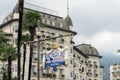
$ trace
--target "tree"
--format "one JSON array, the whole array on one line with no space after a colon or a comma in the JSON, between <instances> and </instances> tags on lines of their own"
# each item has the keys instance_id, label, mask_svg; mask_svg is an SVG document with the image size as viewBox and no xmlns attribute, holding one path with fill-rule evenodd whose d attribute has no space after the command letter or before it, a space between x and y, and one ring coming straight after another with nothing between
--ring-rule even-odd
<instances>
[{"instance_id":1,"label":"tree","mask_svg":"<svg viewBox=\"0 0 120 80\"><path fill-rule=\"evenodd\" d=\"M18 80L18 78L17 77L13 77L12 80Z\"/></svg>"},{"instance_id":2,"label":"tree","mask_svg":"<svg viewBox=\"0 0 120 80\"><path fill-rule=\"evenodd\" d=\"M8 79L11 80L12 76L11 78L11 73L12 61L15 60L16 60L17 56L16 52L16 48L12 47L14 46L12 45L7 44L4 48L4 52L3 56L7 61L8 59Z\"/></svg>"},{"instance_id":3,"label":"tree","mask_svg":"<svg viewBox=\"0 0 120 80\"><path fill-rule=\"evenodd\" d=\"M3 66L1 72L0 72L2 76L2 79L5 80L7 79L7 71L5 67L4 66L4 62L7 61L4 57L3 55L4 53L4 47L8 40L2 32L0 32L0 62L1 60L3 62Z\"/></svg>"},{"instance_id":4,"label":"tree","mask_svg":"<svg viewBox=\"0 0 120 80\"><path fill-rule=\"evenodd\" d=\"M5 37L5 36L1 31L0 34L0 55L3 51L3 47L6 42L7 44L7 42L9 39Z\"/></svg>"},{"instance_id":5,"label":"tree","mask_svg":"<svg viewBox=\"0 0 120 80\"><path fill-rule=\"evenodd\" d=\"M1 40L0 45L1 45L0 52L0 60L4 62L4 61L8 61L8 69L7 67L8 71L8 79L11 80L11 71L12 61L16 59L17 58L16 49L17 48L12 47L14 46L7 43L9 40L9 39L5 37L6 36L1 33L0 34L0 42ZM3 80L5 79L5 74L3 74Z\"/></svg>"},{"instance_id":6,"label":"tree","mask_svg":"<svg viewBox=\"0 0 120 80\"><path fill-rule=\"evenodd\" d=\"M0 72L0 73L2 76L2 80L7 80L8 78L7 69L4 67L3 66Z\"/></svg>"},{"instance_id":7,"label":"tree","mask_svg":"<svg viewBox=\"0 0 120 80\"><path fill-rule=\"evenodd\" d=\"M23 16L23 28L24 30L28 30L30 34L30 41L34 41L35 31L36 27L40 26L40 27L44 26L41 22L41 18L40 13L33 11L29 11L25 12L25 14ZM28 80L31 80L31 70L32 62L33 48L33 43L30 43L30 52L29 63L29 67Z\"/></svg>"}]
</instances>

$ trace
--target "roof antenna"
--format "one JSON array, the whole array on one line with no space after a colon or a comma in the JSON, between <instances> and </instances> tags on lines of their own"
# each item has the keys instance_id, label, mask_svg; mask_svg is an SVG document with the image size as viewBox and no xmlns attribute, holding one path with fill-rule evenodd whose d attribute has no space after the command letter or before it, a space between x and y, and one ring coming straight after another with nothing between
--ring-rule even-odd
<instances>
[{"instance_id":1,"label":"roof antenna","mask_svg":"<svg viewBox=\"0 0 120 80\"><path fill-rule=\"evenodd\" d=\"M69 4L68 0L67 1L67 15L69 15Z\"/></svg>"}]
</instances>

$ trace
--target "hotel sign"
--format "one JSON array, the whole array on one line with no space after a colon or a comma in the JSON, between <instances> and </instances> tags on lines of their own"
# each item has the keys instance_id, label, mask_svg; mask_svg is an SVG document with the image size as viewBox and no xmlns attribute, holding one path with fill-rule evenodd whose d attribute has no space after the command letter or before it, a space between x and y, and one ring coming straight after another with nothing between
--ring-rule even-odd
<instances>
[{"instance_id":1,"label":"hotel sign","mask_svg":"<svg viewBox=\"0 0 120 80\"><path fill-rule=\"evenodd\" d=\"M52 67L54 72L55 71L57 70L57 66L64 65L65 65L65 61L64 56L65 58L65 52L63 52L65 51L61 52L58 50L57 49L53 49L49 54L46 54L46 60L45 67L47 68L48 67Z\"/></svg>"}]
</instances>

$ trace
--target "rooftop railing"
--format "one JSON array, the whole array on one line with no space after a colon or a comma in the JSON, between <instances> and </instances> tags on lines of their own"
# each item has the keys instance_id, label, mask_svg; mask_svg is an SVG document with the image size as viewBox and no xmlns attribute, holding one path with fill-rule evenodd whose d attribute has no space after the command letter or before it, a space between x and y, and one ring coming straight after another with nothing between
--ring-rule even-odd
<instances>
[{"instance_id":1,"label":"rooftop railing","mask_svg":"<svg viewBox=\"0 0 120 80\"><path fill-rule=\"evenodd\" d=\"M53 15L58 16L58 12L54 10L42 7L32 4L25 2L24 5L25 8L33 9L34 10L45 13Z\"/></svg>"}]
</instances>

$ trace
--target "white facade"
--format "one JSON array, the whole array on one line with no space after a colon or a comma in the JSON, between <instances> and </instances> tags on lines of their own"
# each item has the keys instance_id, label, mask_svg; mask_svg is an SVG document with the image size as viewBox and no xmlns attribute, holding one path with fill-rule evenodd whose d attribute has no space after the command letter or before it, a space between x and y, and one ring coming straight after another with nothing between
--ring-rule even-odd
<instances>
[{"instance_id":1,"label":"white facade","mask_svg":"<svg viewBox=\"0 0 120 80\"><path fill-rule=\"evenodd\" d=\"M114 65L110 65L110 80L120 80L120 64L112 64Z\"/></svg>"},{"instance_id":2,"label":"white facade","mask_svg":"<svg viewBox=\"0 0 120 80\"><path fill-rule=\"evenodd\" d=\"M73 71L73 63L70 63L73 58L73 43L69 42L71 41L73 36L71 36L76 34L76 32L71 31L67 25L64 19L61 17L56 16L44 13L40 13L42 18L42 22L48 26L40 29L41 38L43 39L51 37L55 37L64 36L64 37L54 39L42 42L39 44L42 44L42 50L41 48L40 52L42 56L41 58L42 58L40 65L40 77L42 80L46 80L47 77L46 76L49 72L49 77L51 80L54 79L52 76L55 76L52 74L55 74L56 77L55 78L57 80L73 80L73 76L71 76L71 74ZM55 72L53 71L51 67L47 68L45 68L45 54L50 54L50 51L53 51L51 50L47 50L47 48L51 48L52 44L53 45L56 44L57 44L58 48L57 49L61 52L65 50L65 61L66 65L65 66L63 65L57 67L57 71ZM16 47L17 38L18 32L17 34L18 26L18 17L19 17L17 12L11 12L13 13L9 15L3 20L3 24L1 26L1 30L6 33L8 34L12 34L11 43ZM37 80L37 49L37 45L35 42L34 47L34 53L32 59L33 57L32 64L32 71L31 80ZM29 54L30 48L28 44L27 47L26 59L25 72L25 80L27 80L28 76ZM17 76L17 61L14 61L12 65L12 77ZM23 47L21 47L21 68L23 64ZM24 34L29 32L23 32ZM37 31L38 31L37 27L36 30ZM64 35L68 35L70 36L67 36ZM37 40L37 38L34 39ZM26 8L25 10L27 10Z\"/></svg>"},{"instance_id":3,"label":"white facade","mask_svg":"<svg viewBox=\"0 0 120 80\"><path fill-rule=\"evenodd\" d=\"M74 57L75 55L74 62L75 65L74 70L74 75L76 75L75 78L76 80L80 80L78 79L83 80L103 80L103 67L100 66L100 60L101 56L97 55L93 55L93 53L97 53L97 54L99 53L95 50L97 49L94 50L94 47L91 46L92 45L86 44L80 44L82 45L75 46L74 49ZM89 47L92 47L93 49L92 50L91 52L91 48Z\"/></svg>"},{"instance_id":4,"label":"white facade","mask_svg":"<svg viewBox=\"0 0 120 80\"><path fill-rule=\"evenodd\" d=\"M73 42L71 42L74 35L76 35L76 32L70 30L72 25L69 15L68 18L64 19L62 17L56 16L50 14L44 13L40 13L42 18L42 22L48 26L40 29L41 38L43 39L51 37L55 37L67 35L71 35L70 36L59 38L52 40L41 42L42 47L40 51L41 55L42 55L41 60L42 61L40 64L40 79L42 80L46 80L46 74L50 73L49 74L50 80L54 80L53 76L57 76L55 78L55 80L103 80L102 77L104 75L100 75L100 71L101 71L104 69L100 68L99 57L100 56L96 56L86 55L83 51L82 55L80 52L73 49ZM47 68L45 68L45 54L51 54L49 53L53 50L48 50L49 47L50 49L53 44L57 44L57 49L61 52L65 51L65 61L66 65L65 66L63 65L57 67L57 71L55 73L51 67ZM16 47L17 38L18 22L18 16L19 18L17 11L13 10L14 11L3 20L3 24L0 27L0 29L4 32L8 34L12 34L11 39L11 43ZM32 71L31 80L37 80L37 45L35 42L34 47L34 51L32 65ZM25 72L25 80L27 80L28 76L29 59L30 47L31 46L27 45L26 61ZM17 76L17 61L14 61L12 65L12 77ZM21 68L23 64L23 45L21 48ZM29 32L23 32L24 34ZM37 27L36 30L37 31L38 31ZM36 36L35 39L36 40L37 40ZM25 11L27 10L26 8ZM67 24L68 23L70 24ZM54 74L56 75L53 75Z\"/></svg>"}]
</instances>

